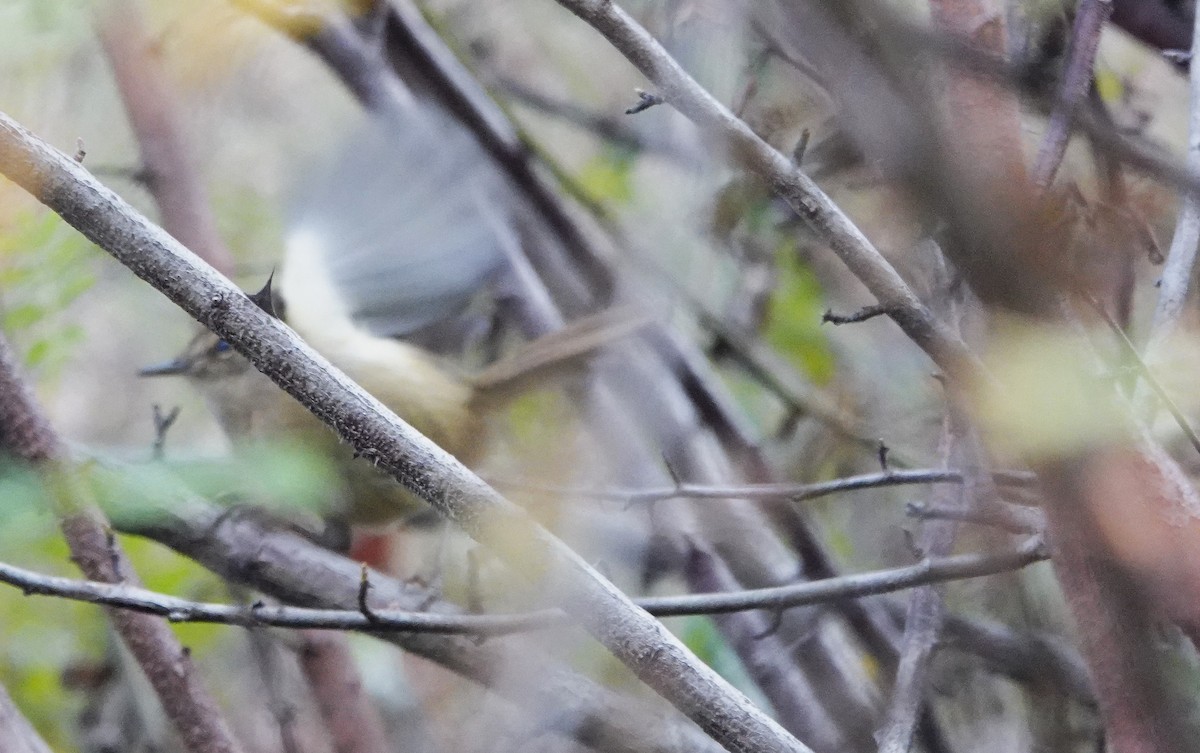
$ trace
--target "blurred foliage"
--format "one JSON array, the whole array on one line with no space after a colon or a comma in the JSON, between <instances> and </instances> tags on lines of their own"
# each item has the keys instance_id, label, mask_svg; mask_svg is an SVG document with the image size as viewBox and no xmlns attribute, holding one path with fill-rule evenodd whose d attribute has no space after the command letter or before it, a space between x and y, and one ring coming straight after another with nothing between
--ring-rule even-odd
<instances>
[{"instance_id":1,"label":"blurred foliage","mask_svg":"<svg viewBox=\"0 0 1200 753\"><path fill-rule=\"evenodd\" d=\"M770 300L765 340L818 384L827 384L834 378L835 364L821 317L826 309L823 289L820 281L797 252L794 239L781 236L775 256L777 267L778 281Z\"/></svg>"},{"instance_id":2,"label":"blurred foliage","mask_svg":"<svg viewBox=\"0 0 1200 753\"><path fill-rule=\"evenodd\" d=\"M774 215L771 211L771 195L762 185L760 181L747 178L740 178L729 181L717 191L712 204L712 212L708 228L715 238L723 242L728 242L736 229L741 228L754 235L771 231Z\"/></svg>"},{"instance_id":3,"label":"blurred foliage","mask_svg":"<svg viewBox=\"0 0 1200 753\"><path fill-rule=\"evenodd\" d=\"M95 463L91 478L94 492L101 507L126 519L155 514L167 500L184 500L190 497L219 501L231 506L251 505L277 511L285 516L290 512L309 513L329 509L331 496L341 485L329 456L297 443L277 442L247 446L236 454L214 458L177 459L140 465Z\"/></svg>"},{"instance_id":4,"label":"blurred foliage","mask_svg":"<svg viewBox=\"0 0 1200 753\"><path fill-rule=\"evenodd\" d=\"M633 198L632 170L636 163L635 154L627 149L607 148L595 155L578 173L577 180L578 185L591 201L602 203L628 204Z\"/></svg>"},{"instance_id":5,"label":"blurred foliage","mask_svg":"<svg viewBox=\"0 0 1200 753\"><path fill-rule=\"evenodd\" d=\"M740 660L718 629L712 618L701 616L682 617L679 624L673 626L673 631L694 654L735 687L753 697L757 703L765 705L760 692L746 671Z\"/></svg>"},{"instance_id":6,"label":"blurred foliage","mask_svg":"<svg viewBox=\"0 0 1200 753\"><path fill-rule=\"evenodd\" d=\"M74 468L98 504L115 516L153 515L164 505L191 495L236 497L280 509L298 505L309 511L327 502L333 472L309 452L292 447L260 447L233 459L128 465L89 461ZM65 750L72 748L73 724L85 696L64 689L60 674L69 667L102 662L109 639L103 610L93 605L53 598L26 597L15 588L0 588L0 633L7 639L0 643L0 682L14 694L24 712L53 745ZM51 514L51 492L36 472L12 463L0 469L0 559L47 574L80 578ZM120 537L121 544L147 589L194 600L228 602L230 597L224 581L196 563L155 543L134 537ZM181 624L172 627L202 665L208 652L220 652L230 633L225 625Z\"/></svg>"},{"instance_id":7,"label":"blurred foliage","mask_svg":"<svg viewBox=\"0 0 1200 753\"><path fill-rule=\"evenodd\" d=\"M1102 67L1098 67L1095 75L1094 84L1096 91L1104 102L1110 104L1118 103L1125 93L1125 84L1121 76L1114 71Z\"/></svg>"},{"instance_id":8,"label":"blurred foliage","mask_svg":"<svg viewBox=\"0 0 1200 753\"><path fill-rule=\"evenodd\" d=\"M90 8L92 4L89 0L6 0L0 7L0 65L7 67L16 66L27 72L36 72L61 64L63 55L70 54L78 43L90 36Z\"/></svg>"},{"instance_id":9,"label":"blurred foliage","mask_svg":"<svg viewBox=\"0 0 1200 753\"><path fill-rule=\"evenodd\" d=\"M248 504L281 512L312 512L328 508L331 493L340 486L335 471L327 457L307 447L279 443L248 447L236 456L149 463L136 465L105 460L82 461L71 469L79 488L111 516L133 524L145 516L154 516L173 503L186 503L187 499L221 500L231 505ZM0 498L5 501L0 513L0 548L18 552L30 536L56 538L51 511L57 506L53 498L59 488L44 481L38 472L12 463L0 466Z\"/></svg>"},{"instance_id":10,"label":"blurred foliage","mask_svg":"<svg viewBox=\"0 0 1200 753\"><path fill-rule=\"evenodd\" d=\"M246 185L237 184L226 187L217 187L212 193L212 201L220 235L227 240L238 259L247 260L277 259L283 246L284 227L276 207L260 193L252 190ZM254 269L245 270L250 274L263 278L250 288L258 289L271 269Z\"/></svg>"},{"instance_id":11,"label":"blurred foliage","mask_svg":"<svg viewBox=\"0 0 1200 753\"><path fill-rule=\"evenodd\" d=\"M1107 441L1121 441L1131 424L1131 405L1110 399L1115 385L1131 367L1121 359L1107 362L1081 343L1077 333L1059 328L1034 326L1024 322L1008 322L998 326L985 360L994 380L976 385L977 413L998 452L1020 454L1028 458L1058 458ZM1194 374L1200 366L1200 352L1191 336L1175 337L1161 349L1169 354L1160 384L1186 414L1200 405L1200 391L1195 388ZM1107 342L1112 335L1104 328L1093 334L1094 342Z\"/></svg>"},{"instance_id":12,"label":"blurred foliage","mask_svg":"<svg viewBox=\"0 0 1200 753\"><path fill-rule=\"evenodd\" d=\"M95 283L95 247L51 211L31 210L19 213L0 236L0 323L22 348L23 361L43 377L52 377L65 363L84 335L82 327L71 319L67 309Z\"/></svg>"}]
</instances>

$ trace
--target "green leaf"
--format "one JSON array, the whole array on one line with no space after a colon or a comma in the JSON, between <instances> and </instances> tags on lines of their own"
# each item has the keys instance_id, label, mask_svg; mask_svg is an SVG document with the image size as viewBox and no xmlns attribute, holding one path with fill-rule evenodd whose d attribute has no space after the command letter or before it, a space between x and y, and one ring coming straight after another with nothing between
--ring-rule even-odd
<instances>
[{"instance_id":1,"label":"green leaf","mask_svg":"<svg viewBox=\"0 0 1200 753\"><path fill-rule=\"evenodd\" d=\"M776 252L779 279L770 301L768 324L765 334L766 339L773 347L818 384L828 383L835 374L835 362L821 320L825 307L823 293L818 279L799 257L791 240L783 238Z\"/></svg>"},{"instance_id":2,"label":"green leaf","mask_svg":"<svg viewBox=\"0 0 1200 753\"><path fill-rule=\"evenodd\" d=\"M631 175L635 160L631 152L614 149L607 149L588 162L578 174L577 179L580 186L594 201L603 202L629 203L633 199L634 192Z\"/></svg>"}]
</instances>

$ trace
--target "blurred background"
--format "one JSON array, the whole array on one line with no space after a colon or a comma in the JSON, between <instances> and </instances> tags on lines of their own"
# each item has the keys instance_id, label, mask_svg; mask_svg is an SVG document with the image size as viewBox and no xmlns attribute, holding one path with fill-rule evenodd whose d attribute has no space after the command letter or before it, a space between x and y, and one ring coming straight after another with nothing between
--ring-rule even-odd
<instances>
[{"instance_id":1,"label":"blurred background","mask_svg":"<svg viewBox=\"0 0 1200 753\"><path fill-rule=\"evenodd\" d=\"M887 469L937 468L945 407L936 366L885 317L839 326L821 321L826 311L849 315L875 301L818 239L762 182L729 167L722 148L667 105L628 115L647 82L594 30L549 0L430 0L411 6L492 120L464 127L462 106L445 106L451 131L512 133L509 168L486 143L477 156L506 177L495 195L510 200L520 262L466 311L465 336L424 339L456 368L472 372L531 338L549 310L568 320L616 306L650 316L653 330L614 344L578 374L529 390L489 419L494 440L476 470L537 515L623 588L635 594L714 590L688 565L697 548L718 557L727 571L721 591L912 563L919 524L905 509L935 496L928 484L853 491L800 503L670 499L646 505L622 499L621 490L689 483L814 482L881 471L879 445L887 446ZM365 108L323 46L268 10L316 10L340 20L423 99L445 96L401 42L389 42L386 14L368 2L188 0L8 0L0 6L0 109L67 154L84 151L83 166L152 219L160 217L144 152L111 61L129 52L162 83L183 156L193 166L226 257L191 246L247 290L257 290L279 262L308 188L361 131ZM238 457L196 391L182 380L138 380L137 369L176 355L196 332L196 323L8 181L0 181L0 316L58 430L83 452L136 466L166 462L209 498L252 494L282 506L318 507L336 483L318 458L292 450ZM715 0L623 3L708 90L783 154L795 156L933 309L956 304L932 238L941 226L883 156L862 153L862 110L852 111L842 87L856 85L851 60L809 55L788 11ZM672 618L667 623L698 653L818 750L872 750L895 670L896 600L882 596L856 614L839 607L791 609L757 645L741 628L705 617ZM1 591L0 681L55 750L175 750L177 745L95 607ZM972 649L963 632L937 655L917 746L923 750L1099 750L1101 736L1094 696L1062 686L1062 673ZM362 684L403 750L430 751L566 745L531 733L506 705L465 679L364 636L349 636ZM286 635L183 624L175 628L214 687L247 751L332 751ZM1097 53L1093 89L1118 131L1176 161L1186 144L1187 75L1158 48L1109 25ZM1063 648L1079 667L1061 594L1048 564L947 587L947 609L975 627L1014 630ZM1176 209L1174 190L1142 175L1129 175L1123 211L1130 234L1129 329L1147 320ZM471 546L453 533L407 528L384 533L375 563L403 579L436 577L446 599L465 603ZM75 575L51 518L19 475L0 480L5 510L0 559L53 574ZM1072 9L1052 0L1007 2L1010 56L1055 81ZM161 545L124 537L147 587L199 601L247 600L249 595ZM650 695L597 647L575 635L554 635L538 648L627 693ZM1068 151L1057 181L1093 201L1102 192L1093 152L1076 142ZM483 598L487 607L535 607L538 601L485 560ZM809 704L789 710L757 662L789 667ZM995 549L1009 534L966 525L959 551ZM1032 156L1045 128L1044 112L1031 104L1022 111L1022 142ZM156 462L154 408L180 408ZM927 24L924 3L881 3L907 24ZM363 196L382 222L404 222L380 196ZM112 707L120 707L120 735L105 737ZM968 313L962 327L968 341L983 325Z\"/></svg>"}]
</instances>

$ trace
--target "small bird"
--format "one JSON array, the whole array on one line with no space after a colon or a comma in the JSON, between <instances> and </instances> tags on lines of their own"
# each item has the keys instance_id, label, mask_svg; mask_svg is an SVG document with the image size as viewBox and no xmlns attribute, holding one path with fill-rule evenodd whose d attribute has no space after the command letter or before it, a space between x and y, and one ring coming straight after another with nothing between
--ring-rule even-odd
<instances>
[{"instance_id":1,"label":"small bird","mask_svg":"<svg viewBox=\"0 0 1200 753\"><path fill-rule=\"evenodd\" d=\"M473 376L415 343L397 339L429 328L466 308L480 288L506 268L505 245L517 242L511 222L501 211L503 183L472 140L434 111L371 118L333 163L317 173L295 206L276 287L270 283L251 298L292 327L305 341L411 425L468 466L479 461L487 445L486 416L531 380L542 378L638 328L644 321L624 311L601 313L526 344L512 356ZM341 475L345 492L333 516L357 525L379 525L428 509L414 495L361 459L326 426L215 335L205 330L197 334L177 359L141 370L143 376L183 375L199 390L235 447L246 442L297 441L331 459Z\"/></svg>"}]
</instances>

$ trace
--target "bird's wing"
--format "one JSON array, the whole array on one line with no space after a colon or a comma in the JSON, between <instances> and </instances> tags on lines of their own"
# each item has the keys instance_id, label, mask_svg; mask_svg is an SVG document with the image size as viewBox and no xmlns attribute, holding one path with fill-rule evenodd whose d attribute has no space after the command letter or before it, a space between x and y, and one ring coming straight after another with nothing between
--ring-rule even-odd
<instances>
[{"instance_id":1,"label":"bird's wing","mask_svg":"<svg viewBox=\"0 0 1200 753\"><path fill-rule=\"evenodd\" d=\"M477 291L505 265L504 244L514 242L510 219L504 211L503 179L463 127L441 111L419 108L395 116L369 115L331 162L314 170L292 203L279 293L289 309L316 307L325 315L339 314L376 336L401 337L464 310ZM315 289L308 277L314 274L329 280ZM313 300L313 294L333 296L333 301Z\"/></svg>"}]
</instances>

